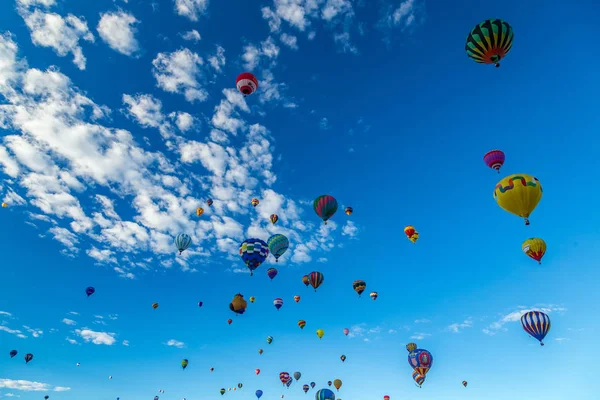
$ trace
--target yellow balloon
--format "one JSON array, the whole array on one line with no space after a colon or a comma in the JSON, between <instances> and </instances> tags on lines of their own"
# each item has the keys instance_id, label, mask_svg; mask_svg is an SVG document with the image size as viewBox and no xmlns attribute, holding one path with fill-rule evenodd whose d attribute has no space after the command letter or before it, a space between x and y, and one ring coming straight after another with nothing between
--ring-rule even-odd
<instances>
[{"instance_id":1,"label":"yellow balloon","mask_svg":"<svg viewBox=\"0 0 600 400\"><path fill-rule=\"evenodd\" d=\"M316 333L320 340L324 335L324 330L320 329L319 328L316 332Z\"/></svg>"},{"instance_id":2,"label":"yellow balloon","mask_svg":"<svg viewBox=\"0 0 600 400\"><path fill-rule=\"evenodd\" d=\"M2 208L7 208L8 206L8 204L4 202L2 204Z\"/></svg>"},{"instance_id":3,"label":"yellow balloon","mask_svg":"<svg viewBox=\"0 0 600 400\"><path fill-rule=\"evenodd\" d=\"M333 383L334 386L338 391L342 385L342 381L339 379L335 379Z\"/></svg>"},{"instance_id":4,"label":"yellow balloon","mask_svg":"<svg viewBox=\"0 0 600 400\"><path fill-rule=\"evenodd\" d=\"M196 210L196 212L197 216L201 216L204 212L204 209L200 207L199 206Z\"/></svg>"},{"instance_id":5,"label":"yellow balloon","mask_svg":"<svg viewBox=\"0 0 600 400\"><path fill-rule=\"evenodd\" d=\"M526 226L530 224L528 218L535 208L541 199L543 191L540 181L536 178L530 175L524 174L515 174L506 177L497 184L494 191L494 198L500 207L513 214L524 218Z\"/></svg>"},{"instance_id":6,"label":"yellow balloon","mask_svg":"<svg viewBox=\"0 0 600 400\"><path fill-rule=\"evenodd\" d=\"M545 241L539 238L529 238L523 242L522 247L523 252L531 258L535 260L540 264L543 257L546 251L546 245Z\"/></svg>"}]
</instances>

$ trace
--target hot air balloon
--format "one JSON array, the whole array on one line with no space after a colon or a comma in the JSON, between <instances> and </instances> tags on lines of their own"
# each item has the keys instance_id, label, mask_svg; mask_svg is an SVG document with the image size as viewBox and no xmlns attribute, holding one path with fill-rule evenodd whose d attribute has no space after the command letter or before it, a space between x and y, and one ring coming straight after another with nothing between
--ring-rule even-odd
<instances>
[{"instance_id":1,"label":"hot air balloon","mask_svg":"<svg viewBox=\"0 0 600 400\"><path fill-rule=\"evenodd\" d=\"M419 237L419 233L417 232L413 226L407 226L404 228L404 232L408 238L411 242L416 243Z\"/></svg>"},{"instance_id":2,"label":"hot air balloon","mask_svg":"<svg viewBox=\"0 0 600 400\"><path fill-rule=\"evenodd\" d=\"M353 208L348 206L348 207L345 208L345 212L349 217L353 212Z\"/></svg>"},{"instance_id":3,"label":"hot air balloon","mask_svg":"<svg viewBox=\"0 0 600 400\"><path fill-rule=\"evenodd\" d=\"M373 300L376 300L378 296L378 293L376 292L372 292L371 291L370 296Z\"/></svg>"},{"instance_id":4,"label":"hot air balloon","mask_svg":"<svg viewBox=\"0 0 600 400\"><path fill-rule=\"evenodd\" d=\"M302 282L308 287L310 284L310 280L308 275L304 275L302 278Z\"/></svg>"},{"instance_id":5,"label":"hot air balloon","mask_svg":"<svg viewBox=\"0 0 600 400\"><path fill-rule=\"evenodd\" d=\"M353 288L355 291L359 296L359 298L366 288L366 282L363 280L355 280L353 283Z\"/></svg>"},{"instance_id":6,"label":"hot air balloon","mask_svg":"<svg viewBox=\"0 0 600 400\"><path fill-rule=\"evenodd\" d=\"M259 200L255 198L254 197L251 201L251 204L254 206L252 207L256 207L259 203Z\"/></svg>"},{"instance_id":7,"label":"hot air balloon","mask_svg":"<svg viewBox=\"0 0 600 400\"><path fill-rule=\"evenodd\" d=\"M324 335L324 330L320 329L319 328L316 332L316 333L320 340Z\"/></svg>"},{"instance_id":8,"label":"hot air balloon","mask_svg":"<svg viewBox=\"0 0 600 400\"><path fill-rule=\"evenodd\" d=\"M295 372L294 372L293 376L296 381L298 381L301 377L301 373L297 371Z\"/></svg>"},{"instance_id":9,"label":"hot air balloon","mask_svg":"<svg viewBox=\"0 0 600 400\"><path fill-rule=\"evenodd\" d=\"M314 200L313 205L314 210L319 217L327 224L327 221L334 215L337 210L338 206L337 200L333 197L329 195L321 195Z\"/></svg>"},{"instance_id":10,"label":"hot air balloon","mask_svg":"<svg viewBox=\"0 0 600 400\"><path fill-rule=\"evenodd\" d=\"M183 359L181 362L182 369L185 370L187 367L189 363L187 359Z\"/></svg>"},{"instance_id":11,"label":"hot air balloon","mask_svg":"<svg viewBox=\"0 0 600 400\"><path fill-rule=\"evenodd\" d=\"M256 298L253 296L250 297L250 302L253 303L255 302Z\"/></svg>"},{"instance_id":12,"label":"hot air balloon","mask_svg":"<svg viewBox=\"0 0 600 400\"><path fill-rule=\"evenodd\" d=\"M274 299L273 303L276 309L279 310L283 305L283 300L281 298L278 298Z\"/></svg>"},{"instance_id":13,"label":"hot air balloon","mask_svg":"<svg viewBox=\"0 0 600 400\"><path fill-rule=\"evenodd\" d=\"M244 299L242 294L238 293L234 297L232 301L229 306L230 310L236 313L237 314L243 314L245 311L247 307L247 303Z\"/></svg>"},{"instance_id":14,"label":"hot air balloon","mask_svg":"<svg viewBox=\"0 0 600 400\"><path fill-rule=\"evenodd\" d=\"M206 202L209 207L212 206L213 202L213 200L211 199L207 199L207 200Z\"/></svg>"},{"instance_id":15,"label":"hot air balloon","mask_svg":"<svg viewBox=\"0 0 600 400\"><path fill-rule=\"evenodd\" d=\"M196 212L197 216L201 216L204 212L204 209L200 207L199 206L196 210Z\"/></svg>"},{"instance_id":16,"label":"hot air balloon","mask_svg":"<svg viewBox=\"0 0 600 400\"><path fill-rule=\"evenodd\" d=\"M409 365L417 372L422 375L425 376L429 370L432 366L433 360L431 353L429 351L422 349L415 349L414 351L409 353L408 358Z\"/></svg>"},{"instance_id":17,"label":"hot air balloon","mask_svg":"<svg viewBox=\"0 0 600 400\"><path fill-rule=\"evenodd\" d=\"M238 383L237 387L240 389L244 386L243 385L242 383Z\"/></svg>"},{"instance_id":18,"label":"hot air balloon","mask_svg":"<svg viewBox=\"0 0 600 400\"><path fill-rule=\"evenodd\" d=\"M111 376L109 376L109 380L112 380L114 378Z\"/></svg>"},{"instance_id":19,"label":"hot air balloon","mask_svg":"<svg viewBox=\"0 0 600 400\"><path fill-rule=\"evenodd\" d=\"M9 353L10 357L12 358L18 354L18 351L16 350L11 350Z\"/></svg>"},{"instance_id":20,"label":"hot air balloon","mask_svg":"<svg viewBox=\"0 0 600 400\"><path fill-rule=\"evenodd\" d=\"M26 362L26 364L30 362L33 358L33 354L29 353L27 353L24 357L24 358Z\"/></svg>"},{"instance_id":21,"label":"hot air balloon","mask_svg":"<svg viewBox=\"0 0 600 400\"><path fill-rule=\"evenodd\" d=\"M467 38L465 48L468 56L476 62L484 64L493 64L498 68L500 65L500 60L505 57L512 47L514 34L510 25L505 21L498 19L490 19L480 23L472 29Z\"/></svg>"},{"instance_id":22,"label":"hot air balloon","mask_svg":"<svg viewBox=\"0 0 600 400\"><path fill-rule=\"evenodd\" d=\"M259 349L258 351L259 355L262 355L263 353L263 349Z\"/></svg>"},{"instance_id":23,"label":"hot air balloon","mask_svg":"<svg viewBox=\"0 0 600 400\"><path fill-rule=\"evenodd\" d=\"M80 367L80 363L79 362L75 365L78 367Z\"/></svg>"},{"instance_id":24,"label":"hot air balloon","mask_svg":"<svg viewBox=\"0 0 600 400\"><path fill-rule=\"evenodd\" d=\"M308 276L310 285L314 288L316 293L317 288L322 284L324 280L324 275L320 272L316 271L312 271Z\"/></svg>"},{"instance_id":25,"label":"hot air balloon","mask_svg":"<svg viewBox=\"0 0 600 400\"><path fill-rule=\"evenodd\" d=\"M551 327L551 323L550 319L548 315L540 311L530 311L521 316L521 321L523 329L530 335L539 341L541 346L544 346L543 340L549 331Z\"/></svg>"},{"instance_id":26,"label":"hot air balloon","mask_svg":"<svg viewBox=\"0 0 600 400\"><path fill-rule=\"evenodd\" d=\"M176 236L174 242L180 254L190 246L192 242L192 237L184 233L181 233Z\"/></svg>"},{"instance_id":27,"label":"hot air balloon","mask_svg":"<svg viewBox=\"0 0 600 400\"><path fill-rule=\"evenodd\" d=\"M234 321L232 319L228 319L227 322L229 325Z\"/></svg>"},{"instance_id":28,"label":"hot air balloon","mask_svg":"<svg viewBox=\"0 0 600 400\"><path fill-rule=\"evenodd\" d=\"M271 344L273 340L273 337L272 336L268 336L266 340L268 344Z\"/></svg>"},{"instance_id":29,"label":"hot air balloon","mask_svg":"<svg viewBox=\"0 0 600 400\"><path fill-rule=\"evenodd\" d=\"M4 202L1 204L2 208L7 208L8 206L9 205L5 202Z\"/></svg>"},{"instance_id":30,"label":"hot air balloon","mask_svg":"<svg viewBox=\"0 0 600 400\"><path fill-rule=\"evenodd\" d=\"M390 396L386 395L384 396L384 400L390 400Z\"/></svg>"},{"instance_id":31,"label":"hot air balloon","mask_svg":"<svg viewBox=\"0 0 600 400\"><path fill-rule=\"evenodd\" d=\"M224 395L226 391L226 390L225 388L221 388L219 392L220 392L221 395Z\"/></svg>"},{"instance_id":32,"label":"hot air balloon","mask_svg":"<svg viewBox=\"0 0 600 400\"><path fill-rule=\"evenodd\" d=\"M247 72L243 72L237 77L236 82L236 86L239 92L241 92L245 97L252 94L257 90L258 86L258 81L256 77L251 73Z\"/></svg>"},{"instance_id":33,"label":"hot air balloon","mask_svg":"<svg viewBox=\"0 0 600 400\"><path fill-rule=\"evenodd\" d=\"M335 379L333 383L333 384L337 391L339 391L339 390L342 385L342 381L339 379Z\"/></svg>"},{"instance_id":34,"label":"hot air balloon","mask_svg":"<svg viewBox=\"0 0 600 400\"><path fill-rule=\"evenodd\" d=\"M496 185L493 196L500 207L513 214L524 218L526 226L530 224L528 217L529 217L541 199L543 191L540 181L535 177L525 174L516 174L507 176Z\"/></svg>"},{"instance_id":35,"label":"hot air balloon","mask_svg":"<svg viewBox=\"0 0 600 400\"><path fill-rule=\"evenodd\" d=\"M305 393L307 393L308 392L310 388L308 384L304 384L302 388Z\"/></svg>"},{"instance_id":36,"label":"hot air balloon","mask_svg":"<svg viewBox=\"0 0 600 400\"><path fill-rule=\"evenodd\" d=\"M45 395L44 398L46 400L50 399L49 398L49 395Z\"/></svg>"},{"instance_id":37,"label":"hot air balloon","mask_svg":"<svg viewBox=\"0 0 600 400\"><path fill-rule=\"evenodd\" d=\"M416 344L411 342L406 345L406 348L409 353L413 352L417 347L417 345Z\"/></svg>"},{"instance_id":38,"label":"hot air balloon","mask_svg":"<svg viewBox=\"0 0 600 400\"><path fill-rule=\"evenodd\" d=\"M465 387L467 387L468 383L467 381L462 381L462 385Z\"/></svg>"},{"instance_id":39,"label":"hot air balloon","mask_svg":"<svg viewBox=\"0 0 600 400\"><path fill-rule=\"evenodd\" d=\"M201 301L198 302L198 307L202 307L203 306L203 302Z\"/></svg>"},{"instance_id":40,"label":"hot air balloon","mask_svg":"<svg viewBox=\"0 0 600 400\"><path fill-rule=\"evenodd\" d=\"M279 218L277 214L273 214L270 216L270 220L273 225L277 222Z\"/></svg>"},{"instance_id":41,"label":"hot air balloon","mask_svg":"<svg viewBox=\"0 0 600 400\"><path fill-rule=\"evenodd\" d=\"M248 239L241 243L239 250L239 253L242 259L251 272L250 274L253 275L253 271L264 262L267 257L269 253L268 247L266 243L259 239Z\"/></svg>"},{"instance_id":42,"label":"hot air balloon","mask_svg":"<svg viewBox=\"0 0 600 400\"><path fill-rule=\"evenodd\" d=\"M154 400L159 400L159 396L156 395L154 398Z\"/></svg>"},{"instance_id":43,"label":"hot air balloon","mask_svg":"<svg viewBox=\"0 0 600 400\"><path fill-rule=\"evenodd\" d=\"M311 382L310 384L311 388L313 388L317 385L316 384L315 382Z\"/></svg>"},{"instance_id":44,"label":"hot air balloon","mask_svg":"<svg viewBox=\"0 0 600 400\"><path fill-rule=\"evenodd\" d=\"M256 370L255 368L255 374L258 375L259 375L261 370L257 368Z\"/></svg>"},{"instance_id":45,"label":"hot air balloon","mask_svg":"<svg viewBox=\"0 0 600 400\"><path fill-rule=\"evenodd\" d=\"M412 375L413 378L418 386L421 387L425 379L425 375L420 374L420 373L415 370Z\"/></svg>"},{"instance_id":46,"label":"hot air balloon","mask_svg":"<svg viewBox=\"0 0 600 400\"><path fill-rule=\"evenodd\" d=\"M317 391L315 396L315 400L335 400L335 394L330 390L325 388Z\"/></svg>"},{"instance_id":47,"label":"hot air balloon","mask_svg":"<svg viewBox=\"0 0 600 400\"><path fill-rule=\"evenodd\" d=\"M285 384L288 388L290 387L293 382L293 380L290 376Z\"/></svg>"},{"instance_id":48,"label":"hot air balloon","mask_svg":"<svg viewBox=\"0 0 600 400\"><path fill-rule=\"evenodd\" d=\"M539 238L529 238L523 242L522 247L523 252L531 258L535 260L540 264L543 257L546 251L546 245L545 241Z\"/></svg>"},{"instance_id":49,"label":"hot air balloon","mask_svg":"<svg viewBox=\"0 0 600 400\"><path fill-rule=\"evenodd\" d=\"M95 293L95 288L90 286L91 287L87 287L85 292L88 297Z\"/></svg>"},{"instance_id":50,"label":"hot air balloon","mask_svg":"<svg viewBox=\"0 0 600 400\"><path fill-rule=\"evenodd\" d=\"M155 309L157 309L159 307L159 303L155 302L152 304L152 308Z\"/></svg>"},{"instance_id":51,"label":"hot air balloon","mask_svg":"<svg viewBox=\"0 0 600 400\"><path fill-rule=\"evenodd\" d=\"M267 271L267 274L270 279L273 280L274 277L277 276L278 272L277 269L273 268L269 268Z\"/></svg>"},{"instance_id":52,"label":"hot air balloon","mask_svg":"<svg viewBox=\"0 0 600 400\"><path fill-rule=\"evenodd\" d=\"M261 390L257 390L255 393L255 394L258 400L259 399L261 399L259 398L263 395L263 391Z\"/></svg>"},{"instance_id":53,"label":"hot air balloon","mask_svg":"<svg viewBox=\"0 0 600 400\"><path fill-rule=\"evenodd\" d=\"M279 258L286 252L289 247L289 241L287 237L281 234L274 234L267 240L267 244L270 252L275 258L277 263Z\"/></svg>"},{"instance_id":54,"label":"hot air balloon","mask_svg":"<svg viewBox=\"0 0 600 400\"><path fill-rule=\"evenodd\" d=\"M330 386L332 385L332 381L328 381L327 383L329 387Z\"/></svg>"},{"instance_id":55,"label":"hot air balloon","mask_svg":"<svg viewBox=\"0 0 600 400\"><path fill-rule=\"evenodd\" d=\"M300 301L301 297L299 295L295 295L294 297L294 301L297 303Z\"/></svg>"},{"instance_id":56,"label":"hot air balloon","mask_svg":"<svg viewBox=\"0 0 600 400\"><path fill-rule=\"evenodd\" d=\"M346 358L346 356L345 355L341 355L340 358L342 362L345 362Z\"/></svg>"},{"instance_id":57,"label":"hot air balloon","mask_svg":"<svg viewBox=\"0 0 600 400\"><path fill-rule=\"evenodd\" d=\"M344 335L348 336L348 335L350 331L348 328L344 328L343 331Z\"/></svg>"},{"instance_id":58,"label":"hot air balloon","mask_svg":"<svg viewBox=\"0 0 600 400\"><path fill-rule=\"evenodd\" d=\"M297 324L298 324L298 325L302 330L306 325L306 321L304 320L299 320Z\"/></svg>"},{"instance_id":59,"label":"hot air balloon","mask_svg":"<svg viewBox=\"0 0 600 400\"><path fill-rule=\"evenodd\" d=\"M212 372L214 371L214 367L210 367L209 371Z\"/></svg>"},{"instance_id":60,"label":"hot air balloon","mask_svg":"<svg viewBox=\"0 0 600 400\"><path fill-rule=\"evenodd\" d=\"M505 161L505 153L500 150L493 150L486 153L483 158L486 165L491 168L495 170L499 173L501 168Z\"/></svg>"},{"instance_id":61,"label":"hot air balloon","mask_svg":"<svg viewBox=\"0 0 600 400\"><path fill-rule=\"evenodd\" d=\"M284 386L287 383L290 378L290 376L288 372L280 372L279 376L280 380Z\"/></svg>"}]
</instances>

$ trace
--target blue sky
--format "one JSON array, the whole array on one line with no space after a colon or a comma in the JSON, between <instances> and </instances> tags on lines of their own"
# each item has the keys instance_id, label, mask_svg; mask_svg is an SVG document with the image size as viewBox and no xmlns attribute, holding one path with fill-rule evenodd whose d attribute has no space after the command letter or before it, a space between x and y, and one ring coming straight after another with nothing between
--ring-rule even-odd
<instances>
[{"instance_id":1,"label":"blue sky","mask_svg":"<svg viewBox=\"0 0 600 400\"><path fill-rule=\"evenodd\" d=\"M264 391L263 399L302 399L338 377L344 383L337 397L347 400L402 398L427 399L592 398L599 386L593 376L598 320L589 316L598 306L598 225L594 165L598 146L597 59L591 48L597 8L592 2L482 2L466 0L459 5L441 1L264 0L259 2L191 0L130 1L13 0L0 3L0 147L1 195L10 206L1 210L3 255L0 284L0 397L80 399L219 399L219 389L244 384L244 388L225 397L251 399L258 388ZM465 55L464 42L470 29L485 18L507 19L515 30L514 46L499 69L474 63ZM524 172L538 177L545 192L528 225L496 206L491 193L501 176ZM271 283L265 273L272 258L250 278L236 251L246 237L268 238L273 232L287 234L292 244L277 266L280 273ZM404 344L412 340L433 354L434 364L421 390L414 386ZM520 328L519 316L528 309L547 310L553 324L543 349ZM326 228L312 211L311 200L327 192L356 211L348 218L340 209ZM549 246L541 267L521 252L523 239L541 236ZM261 80L258 92L245 99L235 92L235 76L248 69ZM500 176L482 164L484 152L501 147L508 155ZM237 292L258 298L243 316L234 317L227 305ZM323 272L326 280L316 293L301 283L301 276L315 270ZM178 257L172 239L181 231L193 235L194 244ZM357 297L350 284L361 278L380 298ZM286 390L278 380L280 371L302 371L303 377ZM421 236L414 246L402 233L411 223ZM210 196L215 204L199 219L193 212ZM318 386L305 395L300 388L313 380ZM274 212L281 218L274 228L267 219ZM285 300L278 312L271 303L278 296ZM92 285L98 292L86 299L85 288ZM28 351L36 357L26 366L23 357ZM191 362L185 372L179 367L183 357ZM254 196L262 201L255 210L249 203ZM296 326L299 318L308 321L303 331ZM13 360L7 356L11 348L20 352ZM322 341L314 332L325 329Z\"/></svg>"}]
</instances>

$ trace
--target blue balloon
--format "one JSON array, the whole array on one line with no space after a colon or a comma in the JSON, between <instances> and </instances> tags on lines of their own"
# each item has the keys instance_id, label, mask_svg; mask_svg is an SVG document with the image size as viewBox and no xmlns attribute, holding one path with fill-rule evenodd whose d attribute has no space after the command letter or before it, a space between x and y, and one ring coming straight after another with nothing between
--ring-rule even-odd
<instances>
[{"instance_id":1,"label":"blue balloon","mask_svg":"<svg viewBox=\"0 0 600 400\"><path fill-rule=\"evenodd\" d=\"M287 237L281 234L275 234L269 238L267 242L269 250L272 253L276 260L286 252L289 247L289 241Z\"/></svg>"},{"instance_id":2,"label":"blue balloon","mask_svg":"<svg viewBox=\"0 0 600 400\"><path fill-rule=\"evenodd\" d=\"M335 400L335 394L330 390L325 388L317 391L315 397L316 400Z\"/></svg>"},{"instance_id":3,"label":"blue balloon","mask_svg":"<svg viewBox=\"0 0 600 400\"><path fill-rule=\"evenodd\" d=\"M268 245L262 240L253 238L254 239L247 239L241 243L239 250L240 255L242 259L251 272L251 275L253 275L253 271L265 261L269 253Z\"/></svg>"},{"instance_id":4,"label":"blue balloon","mask_svg":"<svg viewBox=\"0 0 600 400\"><path fill-rule=\"evenodd\" d=\"M179 255L191 245L192 240L190 236L184 233L180 233L182 234L178 234L174 241L177 248L179 251Z\"/></svg>"},{"instance_id":5,"label":"blue balloon","mask_svg":"<svg viewBox=\"0 0 600 400\"><path fill-rule=\"evenodd\" d=\"M260 399L261 396L262 398L263 392L262 390L261 390L257 390L255 393L257 398Z\"/></svg>"}]
</instances>

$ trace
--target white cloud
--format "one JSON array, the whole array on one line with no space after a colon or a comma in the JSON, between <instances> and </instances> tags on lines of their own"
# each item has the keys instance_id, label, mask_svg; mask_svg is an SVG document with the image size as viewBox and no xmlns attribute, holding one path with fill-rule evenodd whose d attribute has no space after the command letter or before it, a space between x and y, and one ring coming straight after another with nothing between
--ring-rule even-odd
<instances>
[{"instance_id":1,"label":"white cloud","mask_svg":"<svg viewBox=\"0 0 600 400\"><path fill-rule=\"evenodd\" d=\"M225 49L221 46L217 45L216 48L216 53L208 58L208 62L211 66L216 72L222 72L222 67L226 64Z\"/></svg>"},{"instance_id":2,"label":"white cloud","mask_svg":"<svg viewBox=\"0 0 600 400\"><path fill-rule=\"evenodd\" d=\"M422 318L424 319L418 319L414 321L414 322L418 324L419 323L428 323L432 322L428 319Z\"/></svg>"},{"instance_id":3,"label":"white cloud","mask_svg":"<svg viewBox=\"0 0 600 400\"><path fill-rule=\"evenodd\" d=\"M356 226L353 221L348 220L342 229L342 235L348 236L352 238L356 237L358 234L359 230Z\"/></svg>"},{"instance_id":4,"label":"white cloud","mask_svg":"<svg viewBox=\"0 0 600 400\"><path fill-rule=\"evenodd\" d=\"M96 41L93 35L90 31L85 20L70 14L63 18L61 15L54 13L47 13L37 9L32 10L20 5L18 11L30 31L32 41L35 45L52 48L59 56L63 57L71 53L74 57L73 61L79 69L84 70L86 66L86 59L79 44L80 40L91 42ZM35 4L32 1L24 4L27 5ZM47 7L54 3L46 3Z\"/></svg>"},{"instance_id":5,"label":"white cloud","mask_svg":"<svg viewBox=\"0 0 600 400\"><path fill-rule=\"evenodd\" d=\"M0 379L0 388L12 389L16 390L25 391L59 391L67 391L71 389L68 387L54 386L44 383L37 382L24 380Z\"/></svg>"},{"instance_id":6,"label":"white cloud","mask_svg":"<svg viewBox=\"0 0 600 400\"><path fill-rule=\"evenodd\" d=\"M129 346L130 344L128 340L123 340L122 343L123 346Z\"/></svg>"},{"instance_id":7,"label":"white cloud","mask_svg":"<svg viewBox=\"0 0 600 400\"><path fill-rule=\"evenodd\" d=\"M297 42L297 37L286 33L282 33L280 36L280 41L290 48L296 50L298 49Z\"/></svg>"},{"instance_id":8,"label":"white cloud","mask_svg":"<svg viewBox=\"0 0 600 400\"><path fill-rule=\"evenodd\" d=\"M27 338L28 337L21 332L23 331L18 330L14 330L7 327L3 325L0 325L0 331L3 331L16 336L23 339Z\"/></svg>"},{"instance_id":9,"label":"white cloud","mask_svg":"<svg viewBox=\"0 0 600 400\"><path fill-rule=\"evenodd\" d=\"M193 29L182 34L181 35L183 39L188 41L192 41L195 43L196 43L201 40L201 36L197 30Z\"/></svg>"},{"instance_id":10,"label":"white cloud","mask_svg":"<svg viewBox=\"0 0 600 400\"><path fill-rule=\"evenodd\" d=\"M499 330L506 331L508 330L503 326L507 323L520 321L522 315L530 311L541 311L547 314L554 312L563 312L567 310L566 308L554 305L541 305L537 307L530 308L532 307L519 306L519 309L504 315L498 320L482 330L482 332L488 335L492 336L497 334Z\"/></svg>"},{"instance_id":11,"label":"white cloud","mask_svg":"<svg viewBox=\"0 0 600 400\"><path fill-rule=\"evenodd\" d=\"M67 341L71 344L78 344L78 342L74 339L67 337L66 340Z\"/></svg>"},{"instance_id":12,"label":"white cloud","mask_svg":"<svg viewBox=\"0 0 600 400\"><path fill-rule=\"evenodd\" d=\"M139 44L135 36L137 30L136 26L139 22L133 15L122 11L116 12L108 12L101 14L101 18L98 24L97 29L100 36L112 49L125 55L130 56L139 50Z\"/></svg>"},{"instance_id":13,"label":"white cloud","mask_svg":"<svg viewBox=\"0 0 600 400\"><path fill-rule=\"evenodd\" d=\"M389 28L398 27L403 31L411 29L421 22L423 20L425 12L425 2L422 0L402 0L394 6L389 5L384 15L379 24L382 26Z\"/></svg>"},{"instance_id":14,"label":"white cloud","mask_svg":"<svg viewBox=\"0 0 600 400\"><path fill-rule=\"evenodd\" d=\"M324 117L322 117L319 122L319 126L321 130L328 130L331 128L329 122L328 118Z\"/></svg>"},{"instance_id":15,"label":"white cloud","mask_svg":"<svg viewBox=\"0 0 600 400\"><path fill-rule=\"evenodd\" d=\"M554 338L555 341L559 341L560 342L564 341L568 341L571 339L567 338L564 338L560 337L558 338Z\"/></svg>"},{"instance_id":16,"label":"white cloud","mask_svg":"<svg viewBox=\"0 0 600 400\"><path fill-rule=\"evenodd\" d=\"M191 129L195 122L195 118L191 114L184 112L179 112L170 114L175 121L176 126L181 132L185 132Z\"/></svg>"},{"instance_id":17,"label":"white cloud","mask_svg":"<svg viewBox=\"0 0 600 400\"><path fill-rule=\"evenodd\" d=\"M268 62L268 66L273 66L279 54L280 48L275 43L272 37L269 36L268 38L261 42L259 46L252 44L246 45L244 48L244 52L242 55L242 59L244 63L244 68L248 70L255 70L263 60Z\"/></svg>"},{"instance_id":18,"label":"white cloud","mask_svg":"<svg viewBox=\"0 0 600 400\"><path fill-rule=\"evenodd\" d=\"M178 15L186 17L192 21L198 21L199 16L205 13L208 7L209 0L175 0L175 11Z\"/></svg>"},{"instance_id":19,"label":"white cloud","mask_svg":"<svg viewBox=\"0 0 600 400\"><path fill-rule=\"evenodd\" d=\"M9 312L4 311L0 311L0 316L5 316L12 317L12 314Z\"/></svg>"},{"instance_id":20,"label":"white cloud","mask_svg":"<svg viewBox=\"0 0 600 400\"><path fill-rule=\"evenodd\" d=\"M208 98L208 93L202 86L200 81L204 79L203 69L204 61L199 55L186 48L170 53L159 53L152 62L154 67L152 72L157 82L158 87L168 92L173 93L183 94L188 102L199 101L204 101Z\"/></svg>"},{"instance_id":21,"label":"white cloud","mask_svg":"<svg viewBox=\"0 0 600 400\"><path fill-rule=\"evenodd\" d=\"M69 325L75 325L77 324L76 321L66 318L65 317L62 321L64 324Z\"/></svg>"},{"instance_id":22,"label":"white cloud","mask_svg":"<svg viewBox=\"0 0 600 400\"><path fill-rule=\"evenodd\" d=\"M445 329L453 333L458 333L462 330L466 328L471 328L472 326L472 322L473 322L471 317L469 317L469 318L461 323L454 323L449 326Z\"/></svg>"},{"instance_id":23,"label":"white cloud","mask_svg":"<svg viewBox=\"0 0 600 400\"><path fill-rule=\"evenodd\" d=\"M115 337L115 333L103 332L99 332L91 330L87 328L82 329L78 329L74 332L86 342L91 342L98 345L113 345L116 341Z\"/></svg>"},{"instance_id":24,"label":"white cloud","mask_svg":"<svg viewBox=\"0 0 600 400\"><path fill-rule=\"evenodd\" d=\"M343 32L341 33L334 34L334 41L338 46L339 50L344 53L358 54L358 48L351 42L350 33L348 32Z\"/></svg>"},{"instance_id":25,"label":"white cloud","mask_svg":"<svg viewBox=\"0 0 600 400\"><path fill-rule=\"evenodd\" d=\"M183 348L185 345L185 343L175 340L176 339L171 339L165 344L168 346L176 347L179 348Z\"/></svg>"},{"instance_id":26,"label":"white cloud","mask_svg":"<svg viewBox=\"0 0 600 400\"><path fill-rule=\"evenodd\" d=\"M426 338L427 337L431 336L431 334L427 333L420 332L416 332L411 336L410 337L411 339L420 340L422 340Z\"/></svg>"}]
</instances>

